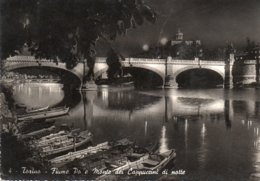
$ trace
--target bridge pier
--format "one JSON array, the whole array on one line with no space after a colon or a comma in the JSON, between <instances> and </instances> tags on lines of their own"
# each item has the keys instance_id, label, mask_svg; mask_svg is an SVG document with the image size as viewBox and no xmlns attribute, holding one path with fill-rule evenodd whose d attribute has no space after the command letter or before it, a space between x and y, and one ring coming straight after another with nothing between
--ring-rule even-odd
<instances>
[{"instance_id":1,"label":"bridge pier","mask_svg":"<svg viewBox=\"0 0 260 181\"><path fill-rule=\"evenodd\" d=\"M171 75L167 75L165 78L164 88L178 88L178 83L176 82L176 78Z\"/></svg>"},{"instance_id":2,"label":"bridge pier","mask_svg":"<svg viewBox=\"0 0 260 181\"><path fill-rule=\"evenodd\" d=\"M175 78L172 74L172 71L171 66L173 66L168 64L171 62L172 62L172 58L173 57L169 56L165 59L165 70L164 83L163 88L178 88L178 85L176 81L176 76Z\"/></svg>"},{"instance_id":3,"label":"bridge pier","mask_svg":"<svg viewBox=\"0 0 260 181\"><path fill-rule=\"evenodd\" d=\"M234 58L234 54L230 54L228 59L226 60L225 61L225 71L224 84L224 88L231 89L233 88L233 72L232 74L235 59Z\"/></svg>"}]
</instances>

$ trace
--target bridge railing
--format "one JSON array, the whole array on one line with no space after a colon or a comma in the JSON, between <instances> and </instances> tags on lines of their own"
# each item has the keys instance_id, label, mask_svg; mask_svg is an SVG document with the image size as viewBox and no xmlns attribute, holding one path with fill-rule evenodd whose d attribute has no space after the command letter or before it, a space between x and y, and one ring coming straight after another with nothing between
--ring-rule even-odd
<instances>
[{"instance_id":1,"label":"bridge railing","mask_svg":"<svg viewBox=\"0 0 260 181\"><path fill-rule=\"evenodd\" d=\"M246 64L256 64L258 62L255 60L244 60L243 63Z\"/></svg>"},{"instance_id":2,"label":"bridge railing","mask_svg":"<svg viewBox=\"0 0 260 181\"><path fill-rule=\"evenodd\" d=\"M216 61L204 60L200 60L196 58L197 59L192 60L174 59L167 59L167 64L175 64L194 65L223 65L226 63L223 61ZM164 64L166 63L166 59L160 59L138 58L125 58L125 60L121 63L124 64ZM6 61L11 63L34 62L40 63L41 62L52 62L53 64L53 61L48 59L36 59L35 57L31 56L14 56L6 59ZM106 63L106 57L97 57L96 59L96 63ZM254 63L253 60L249 60L245 63Z\"/></svg>"},{"instance_id":3,"label":"bridge railing","mask_svg":"<svg viewBox=\"0 0 260 181\"><path fill-rule=\"evenodd\" d=\"M225 62L223 61L212 61L204 60L200 60L200 64L208 64L212 65L210 64L215 65L225 65Z\"/></svg>"},{"instance_id":4,"label":"bridge railing","mask_svg":"<svg viewBox=\"0 0 260 181\"><path fill-rule=\"evenodd\" d=\"M46 59L37 59L33 56L28 56L20 55L22 56L18 55L20 56L15 56L7 58L6 61L9 62L52 62L52 60Z\"/></svg>"},{"instance_id":5,"label":"bridge railing","mask_svg":"<svg viewBox=\"0 0 260 181\"><path fill-rule=\"evenodd\" d=\"M196 59L192 60L174 59L168 59L167 62L167 64L177 64L194 65L200 64L203 65L223 65L225 64L224 61L220 61L202 60ZM125 60L120 62L122 62L122 64L149 64L147 63L156 64L164 64L166 63L166 59L158 59L140 58L125 58ZM104 57L97 57L96 59L96 63L106 63L106 58Z\"/></svg>"},{"instance_id":6,"label":"bridge railing","mask_svg":"<svg viewBox=\"0 0 260 181\"><path fill-rule=\"evenodd\" d=\"M137 62L165 62L165 59L156 59L142 58L128 58L124 61Z\"/></svg>"}]
</instances>

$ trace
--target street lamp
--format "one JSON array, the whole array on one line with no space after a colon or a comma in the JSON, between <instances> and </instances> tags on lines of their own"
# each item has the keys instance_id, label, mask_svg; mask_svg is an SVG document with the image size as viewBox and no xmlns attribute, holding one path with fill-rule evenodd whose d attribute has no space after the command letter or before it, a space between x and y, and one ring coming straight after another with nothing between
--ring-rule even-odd
<instances>
[{"instance_id":1,"label":"street lamp","mask_svg":"<svg viewBox=\"0 0 260 181\"><path fill-rule=\"evenodd\" d=\"M259 71L260 67L259 65L260 55L260 48L259 45L255 51L256 61L256 85L259 86L260 84L260 76L259 78L260 71L259 73L260 69Z\"/></svg>"}]
</instances>

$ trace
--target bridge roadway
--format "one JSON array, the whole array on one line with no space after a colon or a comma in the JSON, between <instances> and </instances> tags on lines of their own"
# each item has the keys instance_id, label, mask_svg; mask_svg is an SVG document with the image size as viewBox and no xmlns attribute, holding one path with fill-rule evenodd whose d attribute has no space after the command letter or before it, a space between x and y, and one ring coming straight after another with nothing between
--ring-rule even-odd
<instances>
[{"instance_id":1,"label":"bridge roadway","mask_svg":"<svg viewBox=\"0 0 260 181\"><path fill-rule=\"evenodd\" d=\"M166 59L158 59L136 58L127 58L121 62L123 69L147 70L151 72L160 77L161 85L167 85L173 87L177 86L176 78L179 74L189 70L195 70L199 69L208 70L218 76L222 79L224 84L227 77L232 77L231 73L226 74L225 69L230 70L227 72L232 72L233 64L234 60L234 56L230 56L230 61L231 63L227 65L224 61L198 60L200 59L196 58L193 60L183 60L173 59L169 57ZM65 63L60 62L55 64L52 60L42 59L36 59L31 56L15 56L8 58L5 62L4 67L7 71L11 71L17 69L25 68L30 67L38 67L47 69L50 68L61 69L71 74L81 80L83 80L83 74L84 70L83 67L83 63L79 63L72 69L67 69ZM94 80L101 76L106 72L108 68L105 57L97 57L94 69ZM85 66L85 72L87 73L89 70L87 66ZM168 79L165 78L168 77Z\"/></svg>"}]
</instances>

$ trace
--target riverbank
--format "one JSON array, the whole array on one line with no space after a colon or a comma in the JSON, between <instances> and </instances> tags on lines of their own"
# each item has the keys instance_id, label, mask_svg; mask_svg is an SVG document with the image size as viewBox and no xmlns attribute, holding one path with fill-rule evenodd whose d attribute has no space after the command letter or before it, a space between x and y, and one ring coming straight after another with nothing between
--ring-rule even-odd
<instances>
[{"instance_id":1,"label":"riverbank","mask_svg":"<svg viewBox=\"0 0 260 181\"><path fill-rule=\"evenodd\" d=\"M16 119L14 111L14 101L12 96L13 82L2 82L4 81L0 82L0 108L1 112L0 116L1 128L2 132L7 133L11 133L9 134L13 135L17 133L17 130L15 126L14 126L16 122Z\"/></svg>"},{"instance_id":2,"label":"riverbank","mask_svg":"<svg viewBox=\"0 0 260 181\"><path fill-rule=\"evenodd\" d=\"M8 102L7 102L5 94L2 92L0 94L0 103L1 107L0 108L1 108L1 112L0 119L1 120L4 118L2 117L12 118L12 113L9 108L8 106Z\"/></svg>"},{"instance_id":3,"label":"riverbank","mask_svg":"<svg viewBox=\"0 0 260 181\"><path fill-rule=\"evenodd\" d=\"M17 127L17 120L15 114L15 102L13 98L13 87L14 81L6 82L0 81L0 107L1 115L0 113L1 131L1 175L0 179L9 179L13 177L17 177L16 169L17 170L21 169L24 165L37 168L39 167L41 168L43 167L37 156L34 156L30 151L26 144L18 139L17 136L19 134L19 130Z\"/></svg>"}]
</instances>

